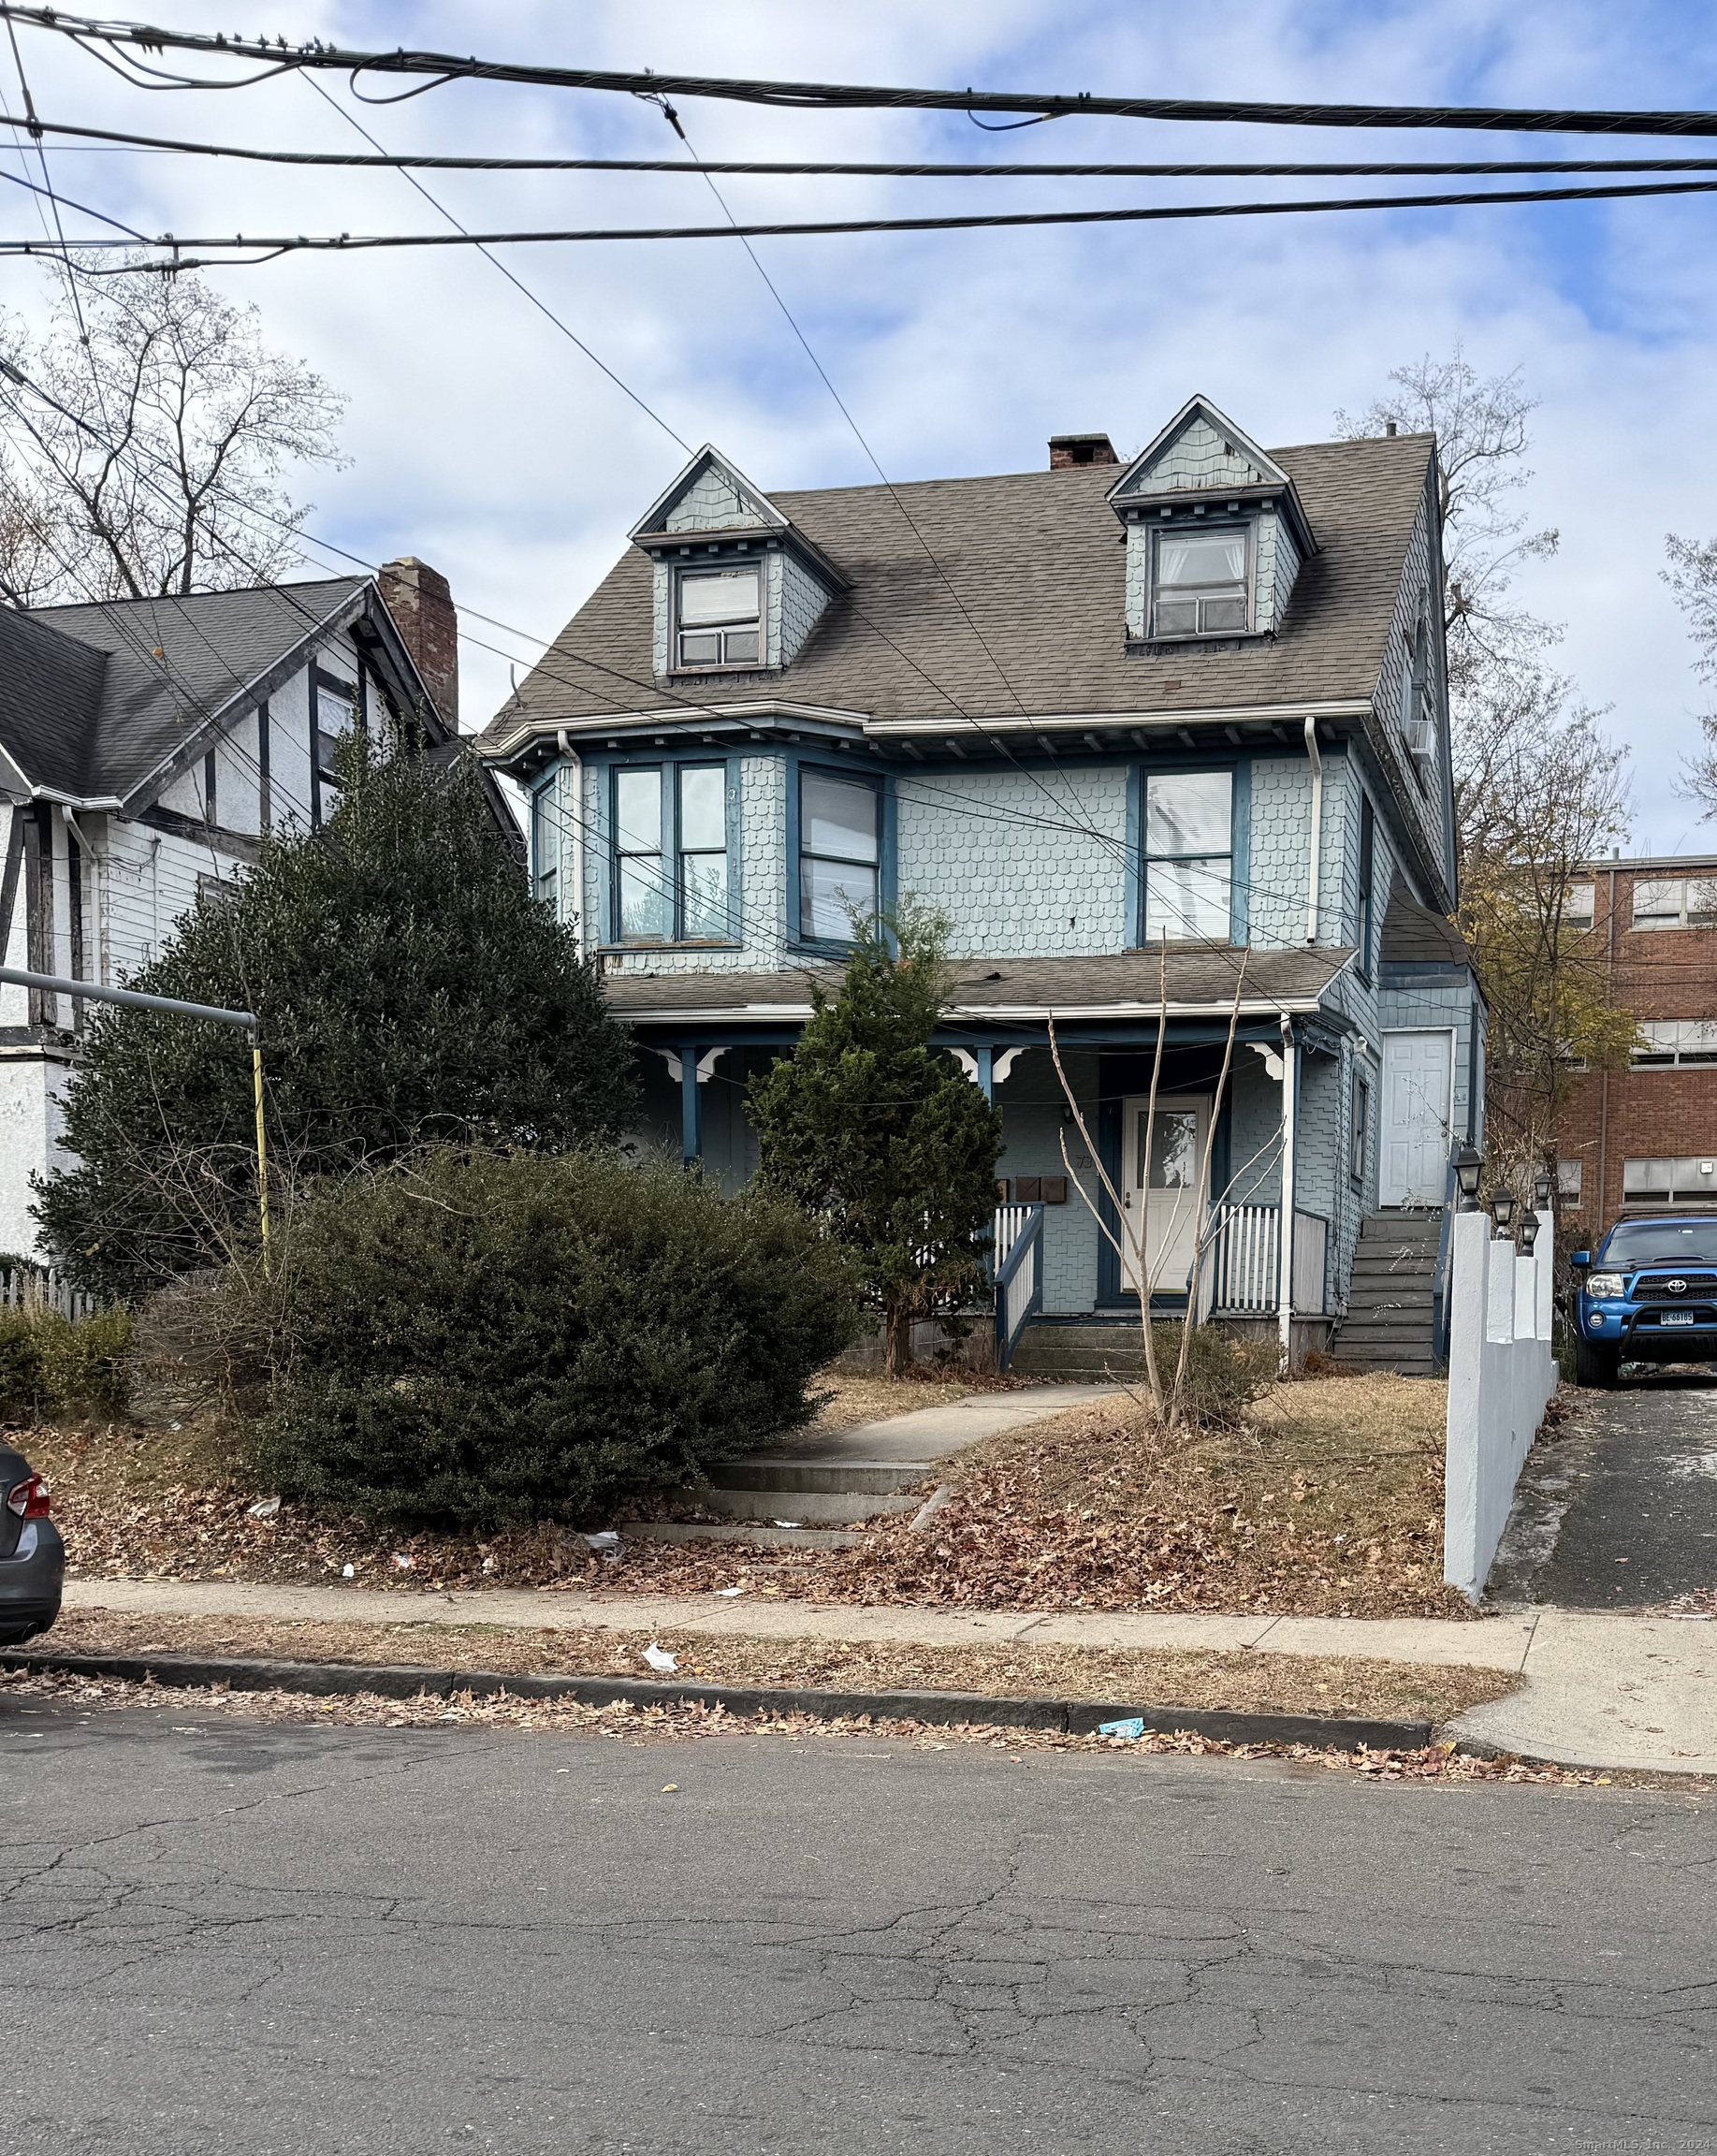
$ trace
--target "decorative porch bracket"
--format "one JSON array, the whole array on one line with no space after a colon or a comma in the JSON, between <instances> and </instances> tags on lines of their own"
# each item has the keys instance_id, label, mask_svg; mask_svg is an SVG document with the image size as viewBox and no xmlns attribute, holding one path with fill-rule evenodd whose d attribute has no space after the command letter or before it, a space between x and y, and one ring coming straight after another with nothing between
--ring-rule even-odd
<instances>
[{"instance_id":1,"label":"decorative porch bracket","mask_svg":"<svg viewBox=\"0 0 1717 2156\"><path fill-rule=\"evenodd\" d=\"M701 1158L701 1100L698 1088L710 1081L718 1059L728 1051L725 1043L699 1053L695 1045L687 1044L677 1050L659 1048L652 1050L666 1062L671 1078L681 1088L682 1139L682 1158L688 1164Z\"/></svg>"},{"instance_id":2,"label":"decorative porch bracket","mask_svg":"<svg viewBox=\"0 0 1717 2156\"><path fill-rule=\"evenodd\" d=\"M1022 1044L997 1051L990 1045L972 1050L955 1047L948 1050L968 1080L980 1087L986 1100L993 1100L994 1087L1005 1082L1019 1056L1026 1052Z\"/></svg>"}]
</instances>

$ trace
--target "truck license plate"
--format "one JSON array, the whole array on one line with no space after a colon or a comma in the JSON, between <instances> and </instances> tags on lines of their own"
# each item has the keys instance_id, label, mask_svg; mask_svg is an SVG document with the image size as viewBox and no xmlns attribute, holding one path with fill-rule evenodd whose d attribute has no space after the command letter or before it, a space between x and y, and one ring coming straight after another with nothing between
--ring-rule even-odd
<instances>
[{"instance_id":1,"label":"truck license plate","mask_svg":"<svg viewBox=\"0 0 1717 2156\"><path fill-rule=\"evenodd\" d=\"M1661 1323L1666 1326L1684 1326L1691 1327L1695 1321L1695 1313L1690 1310L1672 1310L1662 1313Z\"/></svg>"}]
</instances>

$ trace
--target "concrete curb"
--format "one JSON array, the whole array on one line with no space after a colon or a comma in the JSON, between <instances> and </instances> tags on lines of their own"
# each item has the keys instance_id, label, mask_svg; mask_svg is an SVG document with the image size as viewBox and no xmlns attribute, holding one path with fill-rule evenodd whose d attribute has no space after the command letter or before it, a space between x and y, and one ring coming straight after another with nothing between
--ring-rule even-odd
<instances>
[{"instance_id":1,"label":"concrete curb","mask_svg":"<svg viewBox=\"0 0 1717 2156\"><path fill-rule=\"evenodd\" d=\"M408 1666L367 1665L178 1655L61 1654L22 1651L0 1653L0 1668L184 1687L223 1686L244 1692L281 1690L325 1697L368 1694L391 1698L476 1697L565 1699L597 1708L623 1701L635 1705L704 1704L739 1714L800 1712L828 1719L867 1716L938 1724L983 1724L1071 1735L1093 1734L1102 1723L1140 1716L1152 1732L1186 1732L1235 1744L1269 1742L1339 1750L1421 1750L1433 1741L1431 1723L1207 1710L935 1691L872 1692L756 1687L564 1675L503 1674Z\"/></svg>"}]
</instances>

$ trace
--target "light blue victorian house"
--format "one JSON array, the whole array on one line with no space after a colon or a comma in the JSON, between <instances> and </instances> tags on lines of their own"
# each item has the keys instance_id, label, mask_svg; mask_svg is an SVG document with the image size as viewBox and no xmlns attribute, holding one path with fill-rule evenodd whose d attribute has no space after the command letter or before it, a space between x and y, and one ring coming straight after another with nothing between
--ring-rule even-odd
<instances>
[{"instance_id":1,"label":"light blue victorian house","mask_svg":"<svg viewBox=\"0 0 1717 2156\"><path fill-rule=\"evenodd\" d=\"M651 1132L737 1186L756 1162L743 1105L747 1076L791 1046L809 1011L808 982L838 969L853 915L915 895L953 920L959 981L939 1039L1003 1110L1008 1202L998 1219L1004 1347L1021 1367L1078 1368L1137 1307L1139 1261L1122 1216L1145 1214L1144 1279L1165 1309L1199 1303L1219 1320L1404 1370L1432 1366L1452 1149L1480 1140L1484 1010L1457 934L1434 442L1407 435L1266 451L1199 397L1125 465L1103 435L1056 437L1038 473L766 495L707 446L645 513L616 566L481 737L482 753L529 790L535 885L602 958L612 1002L640 1041ZM1047 1052L1051 1024L1108 1185L1100 1225L1065 1179L1099 1183ZM1164 1046L1154 1126L1145 1114L1159 1027ZM1218 1085L1237 1001L1233 1067Z\"/></svg>"}]
</instances>

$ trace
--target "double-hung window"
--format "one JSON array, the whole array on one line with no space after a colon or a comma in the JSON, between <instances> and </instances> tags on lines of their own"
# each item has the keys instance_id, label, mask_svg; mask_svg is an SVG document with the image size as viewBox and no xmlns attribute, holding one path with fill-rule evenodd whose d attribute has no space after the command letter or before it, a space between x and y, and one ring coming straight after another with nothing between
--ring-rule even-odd
<instances>
[{"instance_id":1,"label":"double-hung window","mask_svg":"<svg viewBox=\"0 0 1717 2156\"><path fill-rule=\"evenodd\" d=\"M1356 925L1357 970L1361 979L1369 983L1372 972L1375 868L1375 811L1370 797L1362 794L1361 807L1358 920Z\"/></svg>"},{"instance_id":2,"label":"double-hung window","mask_svg":"<svg viewBox=\"0 0 1717 2156\"><path fill-rule=\"evenodd\" d=\"M614 903L617 940L623 942L723 941L732 938L726 826L726 770L722 764L616 768L613 778Z\"/></svg>"},{"instance_id":3,"label":"double-hung window","mask_svg":"<svg viewBox=\"0 0 1717 2156\"><path fill-rule=\"evenodd\" d=\"M1350 1147L1349 1169L1350 1179L1355 1186L1362 1187L1365 1182L1369 1161L1371 1138L1371 1081L1367 1072L1356 1069L1353 1074L1350 1111Z\"/></svg>"},{"instance_id":4,"label":"double-hung window","mask_svg":"<svg viewBox=\"0 0 1717 2156\"><path fill-rule=\"evenodd\" d=\"M1157 530L1154 534L1151 634L1156 637L1189 636L1244 632L1249 626L1248 532L1244 525L1186 532Z\"/></svg>"},{"instance_id":5,"label":"double-hung window","mask_svg":"<svg viewBox=\"0 0 1717 2156\"><path fill-rule=\"evenodd\" d=\"M620 767L614 774L614 844L616 866L615 914L619 941L658 942L669 940L672 918L662 850L662 774L660 767Z\"/></svg>"},{"instance_id":6,"label":"double-hung window","mask_svg":"<svg viewBox=\"0 0 1717 2156\"><path fill-rule=\"evenodd\" d=\"M676 816L678 874L679 938L694 941L724 940L731 936L726 830L726 775L724 765L682 765L676 771Z\"/></svg>"},{"instance_id":7,"label":"double-hung window","mask_svg":"<svg viewBox=\"0 0 1717 2156\"><path fill-rule=\"evenodd\" d=\"M1232 774L1227 771L1148 774L1144 782L1145 897L1144 940L1230 941L1232 855Z\"/></svg>"},{"instance_id":8,"label":"double-hung window","mask_svg":"<svg viewBox=\"0 0 1717 2156\"><path fill-rule=\"evenodd\" d=\"M702 569L683 568L675 572L675 665L681 669L753 666L762 659L761 567L756 562L739 566Z\"/></svg>"},{"instance_id":9,"label":"double-hung window","mask_svg":"<svg viewBox=\"0 0 1717 2156\"><path fill-rule=\"evenodd\" d=\"M881 796L876 787L809 770L800 771L799 864L800 936L812 941L844 941L878 911Z\"/></svg>"},{"instance_id":10,"label":"double-hung window","mask_svg":"<svg viewBox=\"0 0 1717 2156\"><path fill-rule=\"evenodd\" d=\"M313 676L313 737L316 785L313 800L317 823L338 804L340 789L339 754L341 741L354 732L360 724L360 704L358 688L317 670Z\"/></svg>"},{"instance_id":11,"label":"double-hung window","mask_svg":"<svg viewBox=\"0 0 1717 2156\"><path fill-rule=\"evenodd\" d=\"M531 796L531 847L534 893L538 899L559 913L560 842L553 778Z\"/></svg>"}]
</instances>

